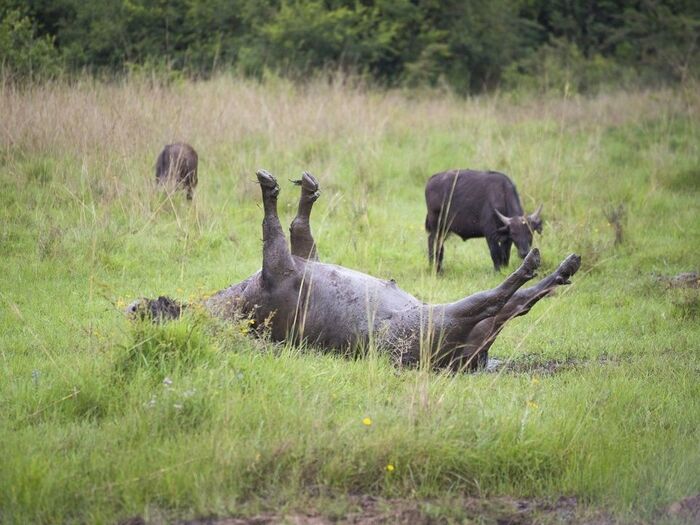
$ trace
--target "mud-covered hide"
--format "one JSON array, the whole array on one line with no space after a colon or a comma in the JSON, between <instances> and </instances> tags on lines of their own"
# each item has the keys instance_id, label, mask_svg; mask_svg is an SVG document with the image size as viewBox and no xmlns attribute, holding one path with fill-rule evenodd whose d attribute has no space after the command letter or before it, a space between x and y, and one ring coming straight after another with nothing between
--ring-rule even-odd
<instances>
[{"instance_id":1,"label":"mud-covered hide","mask_svg":"<svg viewBox=\"0 0 700 525\"><path fill-rule=\"evenodd\" d=\"M156 299L152 299L142 298L131 303L127 308L126 312L129 317L133 319L150 319L156 322L178 319L181 315L186 306L166 296L160 296Z\"/></svg>"}]
</instances>

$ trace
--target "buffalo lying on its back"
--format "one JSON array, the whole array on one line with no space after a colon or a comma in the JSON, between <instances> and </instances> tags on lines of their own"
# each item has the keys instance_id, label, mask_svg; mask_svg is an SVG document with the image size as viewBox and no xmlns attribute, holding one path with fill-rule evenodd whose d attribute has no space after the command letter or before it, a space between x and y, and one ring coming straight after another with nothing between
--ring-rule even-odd
<instances>
[{"instance_id":1,"label":"buffalo lying on its back","mask_svg":"<svg viewBox=\"0 0 700 525\"><path fill-rule=\"evenodd\" d=\"M530 249L532 241L533 231L542 232L542 223L540 217L542 205L531 215L524 214L515 185L505 174L491 171L454 170L433 175L426 184L425 193L427 212L425 227L429 234L428 245L429 259L431 263L437 258L437 270L441 271L444 252L443 244L448 233L455 233L465 240L470 238L485 237L487 241L494 266L496 270L509 264L511 244L515 243L520 257L524 258Z\"/></svg>"},{"instance_id":2,"label":"buffalo lying on its back","mask_svg":"<svg viewBox=\"0 0 700 525\"><path fill-rule=\"evenodd\" d=\"M521 289L522 285L534 277L540 263L537 249L529 253L520 267L497 287L450 303L432 305L423 302L397 287L395 281L378 279L363 273L336 265L319 262L309 222L312 207L319 194L317 181L308 173L303 174L298 212L291 226L291 250L286 240L277 213L277 198L280 188L273 176L262 170L257 173L264 207L262 269L247 279L215 294L202 303L212 314L224 319L235 321L247 316L256 330L266 330L274 341L289 339L343 352L354 347L366 347L373 343L402 363L415 363L425 358L433 366L457 369L473 368L485 362L487 351L505 323L513 317L527 313L534 304L557 286L567 284L580 265L580 257L572 254L551 274L532 287ZM172 312L179 314L166 299L158 298L163 308L146 299L131 304L130 313L165 319Z\"/></svg>"},{"instance_id":3,"label":"buffalo lying on its back","mask_svg":"<svg viewBox=\"0 0 700 525\"><path fill-rule=\"evenodd\" d=\"M195 150L189 144L183 143L167 144L158 157L156 163L156 179L159 185L169 182L174 183L176 188L185 188L188 200L192 199L194 190L197 185L198 181L197 171L198 167L198 156Z\"/></svg>"}]
</instances>

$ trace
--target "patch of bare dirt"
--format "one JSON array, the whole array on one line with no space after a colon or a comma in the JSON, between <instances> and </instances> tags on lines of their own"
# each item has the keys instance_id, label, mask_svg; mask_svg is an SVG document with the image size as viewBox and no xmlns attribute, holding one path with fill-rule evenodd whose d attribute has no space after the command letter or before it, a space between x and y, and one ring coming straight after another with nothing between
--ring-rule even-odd
<instances>
[{"instance_id":1,"label":"patch of bare dirt","mask_svg":"<svg viewBox=\"0 0 700 525\"><path fill-rule=\"evenodd\" d=\"M125 520L118 522L118 525L146 525L146 521L140 516L134 516L136 517L129 518Z\"/></svg>"},{"instance_id":2,"label":"patch of bare dirt","mask_svg":"<svg viewBox=\"0 0 700 525\"><path fill-rule=\"evenodd\" d=\"M665 285L666 288L691 288L695 289L700 288L700 274L696 271L686 272L680 273L674 276L656 275L655 279L659 282Z\"/></svg>"},{"instance_id":3,"label":"patch of bare dirt","mask_svg":"<svg viewBox=\"0 0 700 525\"><path fill-rule=\"evenodd\" d=\"M700 493L693 496L690 496L673 503L668 508L666 513L670 517L683 522L696 524L700 523Z\"/></svg>"},{"instance_id":4,"label":"patch of bare dirt","mask_svg":"<svg viewBox=\"0 0 700 525\"><path fill-rule=\"evenodd\" d=\"M348 510L341 515L329 515L313 510L292 512L284 514L267 513L248 517L210 517L178 522L178 525L274 525L278 524L301 525L330 525L335 524L358 525L371 525L394 524L398 525L464 523L476 522L485 525L533 525L537 524L610 525L618 523L606 512L582 506L575 497L563 497L553 502L532 499L494 498L464 498L446 501L395 499L384 499L367 496L349 497Z\"/></svg>"},{"instance_id":5,"label":"patch of bare dirt","mask_svg":"<svg viewBox=\"0 0 700 525\"><path fill-rule=\"evenodd\" d=\"M531 355L526 355L514 360L508 361L501 361L499 359L497 364L487 369L488 372L499 372L521 374L519 373L542 375L550 375L595 364L615 365L624 360L623 357L615 356L602 355L595 359L570 358L555 360L542 361L539 356Z\"/></svg>"}]
</instances>

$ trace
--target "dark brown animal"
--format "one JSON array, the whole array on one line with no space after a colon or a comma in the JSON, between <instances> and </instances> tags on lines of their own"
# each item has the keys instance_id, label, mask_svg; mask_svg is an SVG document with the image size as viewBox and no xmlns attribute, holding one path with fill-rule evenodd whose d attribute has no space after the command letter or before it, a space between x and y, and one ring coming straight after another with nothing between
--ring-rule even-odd
<instances>
[{"instance_id":1,"label":"dark brown animal","mask_svg":"<svg viewBox=\"0 0 700 525\"><path fill-rule=\"evenodd\" d=\"M247 317L257 330L266 331L274 341L291 340L343 352L375 344L378 348L391 353L399 363L415 363L427 359L430 366L456 369L475 368L486 360L486 352L507 319L526 313L537 301L559 285L569 284L569 279L579 268L581 258L573 254L564 260L557 270L533 287L520 289L523 284L534 277L540 262L539 253L535 248L526 256L521 266L497 287L450 303L433 305L424 303L399 288L393 280L382 280L348 268L319 262L309 222L312 205L319 195L317 181L306 172L301 181L301 196L298 214L292 223L291 250L287 243L277 213L278 184L271 174L262 170L257 173L263 196L263 261L261 270L247 279L216 294L203 303L215 316L234 321ZM132 313L153 310L148 300L141 300L130 307Z\"/></svg>"},{"instance_id":2,"label":"dark brown animal","mask_svg":"<svg viewBox=\"0 0 700 525\"><path fill-rule=\"evenodd\" d=\"M194 190L198 182L198 156L195 150L189 144L183 143L167 144L158 157L156 163L156 180L159 185L163 185L169 183L174 184L175 189L186 189L187 200L192 200Z\"/></svg>"},{"instance_id":3,"label":"dark brown animal","mask_svg":"<svg viewBox=\"0 0 700 525\"><path fill-rule=\"evenodd\" d=\"M524 258L530 250L534 231L542 232L542 222L540 216L542 205L531 215L524 214L515 185L505 174L491 171L454 170L433 175L426 184L425 195L427 210L425 225L428 235L428 254L431 265L436 259L437 271L441 271L444 252L444 242L449 233L455 233L464 240L485 236L496 272L509 264L511 245L515 243L520 257Z\"/></svg>"}]
</instances>

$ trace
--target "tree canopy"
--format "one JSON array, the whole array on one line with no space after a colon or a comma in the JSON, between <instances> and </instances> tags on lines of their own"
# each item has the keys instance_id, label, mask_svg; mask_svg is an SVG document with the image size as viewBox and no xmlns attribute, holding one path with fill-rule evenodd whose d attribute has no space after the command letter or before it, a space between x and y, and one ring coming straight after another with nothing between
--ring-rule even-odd
<instances>
[{"instance_id":1,"label":"tree canopy","mask_svg":"<svg viewBox=\"0 0 700 525\"><path fill-rule=\"evenodd\" d=\"M0 0L0 63L18 77L80 71L112 74L135 68L163 68L199 78L223 69L233 69L248 75L261 75L267 70L297 78L327 70L344 70L363 75L382 85L447 85L459 93L470 93L498 86L566 87L584 91L608 81L634 77L649 82L684 80L700 71L698 39L700 32L700 2L689 0L242 0Z\"/></svg>"}]
</instances>

